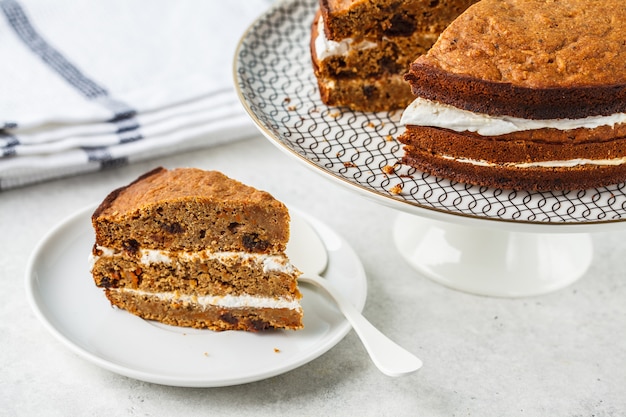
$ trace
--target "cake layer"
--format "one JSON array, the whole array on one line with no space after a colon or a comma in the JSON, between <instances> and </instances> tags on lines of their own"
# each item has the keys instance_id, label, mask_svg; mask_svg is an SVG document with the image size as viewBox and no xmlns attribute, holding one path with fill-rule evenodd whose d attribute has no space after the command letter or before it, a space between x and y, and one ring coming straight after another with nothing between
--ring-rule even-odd
<instances>
[{"instance_id":1,"label":"cake layer","mask_svg":"<svg viewBox=\"0 0 626 417\"><path fill-rule=\"evenodd\" d=\"M546 161L565 161L581 159L604 161L614 160L619 161L626 157L626 136L608 138L593 139L594 135L593 130L579 129L579 140L570 140L565 136L562 141L552 135L549 129L533 131L537 135L533 137L530 132L490 137L485 137L469 132L457 132L439 128L410 126L398 139L408 147L404 151L411 154L414 149L426 150L436 154L445 154L455 158L462 158L493 163L517 163L521 164L536 163ZM623 124L621 128L622 133L626 128ZM543 135L548 140L542 140Z\"/></svg>"},{"instance_id":2,"label":"cake layer","mask_svg":"<svg viewBox=\"0 0 626 417\"><path fill-rule=\"evenodd\" d=\"M96 242L102 246L134 252L142 248L179 250L184 249L190 251L208 248L214 251L245 251L261 253L277 253L283 251L289 238L289 215L285 206L267 193L247 186L229 178L218 172L209 172L193 169L166 170L159 168L146 174L128 186L113 191L94 212L92 220L96 234Z\"/></svg>"},{"instance_id":3,"label":"cake layer","mask_svg":"<svg viewBox=\"0 0 626 417\"><path fill-rule=\"evenodd\" d=\"M593 129L578 129L572 139L571 132L562 132L559 139L552 128L499 136L485 137L469 132L457 132L441 128L409 126L399 139L404 145L405 155L402 162L426 172L458 181L479 185L518 189L547 190L582 189L626 181L626 136L607 138ZM624 133L625 128L622 124L620 131ZM599 128L603 131L611 128Z\"/></svg>"},{"instance_id":4,"label":"cake layer","mask_svg":"<svg viewBox=\"0 0 626 417\"><path fill-rule=\"evenodd\" d=\"M476 0L414 0L410 1L402 0L320 0L320 8L327 23L326 30L328 39L337 40L346 38L363 39L378 39L383 37L402 36L409 36L416 30L438 34L457 16Z\"/></svg>"},{"instance_id":5,"label":"cake layer","mask_svg":"<svg viewBox=\"0 0 626 417\"><path fill-rule=\"evenodd\" d=\"M300 298L295 279L300 273L289 261L285 255L272 255L229 252L213 253L206 251L193 253L146 250L135 252L120 251L95 246L92 255L92 274L97 286L104 288L124 288L152 292L178 292L191 294L195 296L228 296L279 297L296 300Z\"/></svg>"},{"instance_id":6,"label":"cake layer","mask_svg":"<svg viewBox=\"0 0 626 417\"><path fill-rule=\"evenodd\" d=\"M626 10L619 1L611 0L578 0L558 1L536 0L483 0L469 8L449 25L429 51L415 60L407 77L415 95L467 110L494 115L506 115L533 119L578 118L593 115L608 115L626 111L626 68L623 64L626 54L626 46L623 41L626 30Z\"/></svg>"},{"instance_id":7,"label":"cake layer","mask_svg":"<svg viewBox=\"0 0 626 417\"><path fill-rule=\"evenodd\" d=\"M413 95L459 108L464 110L492 115L503 115L531 119L579 118L598 115L607 115L626 112L626 79L619 85L537 88L519 86L508 83L488 81L470 76L451 73L425 63L419 58L411 66L405 78L410 84Z\"/></svg>"},{"instance_id":8,"label":"cake layer","mask_svg":"<svg viewBox=\"0 0 626 417\"><path fill-rule=\"evenodd\" d=\"M283 307L279 304L269 304L265 307L258 303L244 303L240 306L227 306L208 303L206 299L182 296L175 293L158 293L154 294L120 289L108 289L104 291L112 305L119 307L147 320L155 320L170 325L209 329L218 331L227 330L240 330L257 331L276 328L283 328L296 330L302 328L302 312L301 308L294 306Z\"/></svg>"},{"instance_id":9,"label":"cake layer","mask_svg":"<svg viewBox=\"0 0 626 417\"><path fill-rule=\"evenodd\" d=\"M376 112L402 108L409 104L413 97L408 87L400 75L388 75L368 78L349 78L344 79L318 78L318 86L322 100L327 106L346 106L354 110Z\"/></svg>"},{"instance_id":10,"label":"cake layer","mask_svg":"<svg viewBox=\"0 0 626 417\"><path fill-rule=\"evenodd\" d=\"M544 167L540 166L520 167L513 165L490 165L480 162L476 165L473 160L448 158L428 151L415 150L403 157L403 163L417 168L428 173L460 182L483 186L519 190L555 191L593 188L621 182L626 178L626 164L616 165L591 165L587 164L570 167Z\"/></svg>"}]
</instances>

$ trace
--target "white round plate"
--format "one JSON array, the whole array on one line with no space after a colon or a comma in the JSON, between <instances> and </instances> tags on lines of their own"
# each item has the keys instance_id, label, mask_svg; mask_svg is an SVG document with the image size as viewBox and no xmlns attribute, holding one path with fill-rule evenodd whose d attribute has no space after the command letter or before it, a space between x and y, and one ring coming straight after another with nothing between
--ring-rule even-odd
<instances>
[{"instance_id":1,"label":"white round plate","mask_svg":"<svg viewBox=\"0 0 626 417\"><path fill-rule=\"evenodd\" d=\"M310 57L310 30L319 2L315 0L285 0L276 3L269 11L250 27L241 39L234 61L234 77L239 96L244 106L263 134L281 149L321 173L356 192L403 211L445 221L471 222L493 220L510 225L571 225L626 224L626 183L581 191L545 192L516 191L474 186L442 179L404 166L398 167L394 174L386 174L385 166L396 166L403 153L402 146L395 138L404 129L399 123L401 111L374 113L355 112L345 108L327 107L321 101ZM394 192L398 186L403 187L400 195Z\"/></svg>"},{"instance_id":2,"label":"white round plate","mask_svg":"<svg viewBox=\"0 0 626 417\"><path fill-rule=\"evenodd\" d=\"M336 345L352 328L332 302L313 289L301 284L304 329L297 331L278 330L254 333L237 331L216 332L205 330L168 326L144 320L125 311L111 307L102 290L96 287L89 271L88 256L94 243L94 236L90 218L95 207L89 207L68 218L48 233L37 246L30 259L27 271L27 294L34 311L51 333L80 356L106 369L135 379L166 385L192 387L213 387L247 383L267 378L289 371L318 357ZM360 260L345 240L321 222L294 209L290 209L292 219L290 247L306 247L307 242L299 239L302 228L310 224L322 239L328 251L329 259L328 267L323 275L361 311L364 305L367 293L366 277Z\"/></svg>"}]
</instances>

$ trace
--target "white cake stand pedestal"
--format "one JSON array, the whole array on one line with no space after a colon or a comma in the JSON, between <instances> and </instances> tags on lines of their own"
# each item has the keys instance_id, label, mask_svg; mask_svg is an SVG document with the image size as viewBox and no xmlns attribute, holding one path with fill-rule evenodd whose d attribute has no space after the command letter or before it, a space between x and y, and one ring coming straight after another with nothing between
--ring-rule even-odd
<instances>
[{"instance_id":1,"label":"white cake stand pedestal","mask_svg":"<svg viewBox=\"0 0 626 417\"><path fill-rule=\"evenodd\" d=\"M394 241L403 258L423 275L450 288L479 295L505 297L523 297L549 293L566 287L582 277L592 262L593 250L591 235L587 233L561 233L563 227L553 226L556 232L545 232L545 226L539 233L529 224L528 231L508 230L505 222L482 221L485 227L477 226L475 221L467 224L441 221L401 212L396 219L393 232Z\"/></svg>"}]
</instances>

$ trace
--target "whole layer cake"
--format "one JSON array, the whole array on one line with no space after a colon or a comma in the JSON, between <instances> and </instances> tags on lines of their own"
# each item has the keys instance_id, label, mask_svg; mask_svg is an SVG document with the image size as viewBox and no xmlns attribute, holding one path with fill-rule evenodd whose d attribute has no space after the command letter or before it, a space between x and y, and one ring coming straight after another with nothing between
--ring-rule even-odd
<instances>
[{"instance_id":1,"label":"whole layer cake","mask_svg":"<svg viewBox=\"0 0 626 417\"><path fill-rule=\"evenodd\" d=\"M513 189L546 190L584 189L626 181L626 6L619 0L483 0L469 8L445 29L432 49L414 61L406 78L416 99L403 113L402 122L407 128L398 139L405 144L403 163L436 175L467 183Z\"/></svg>"},{"instance_id":2,"label":"whole layer cake","mask_svg":"<svg viewBox=\"0 0 626 417\"><path fill-rule=\"evenodd\" d=\"M432 46L440 32L457 16L476 0L319 0L320 7L312 25L311 38L311 56L322 100L325 104L335 106L346 106L358 111L386 111L406 107L413 99L410 89L403 78L413 60Z\"/></svg>"},{"instance_id":3,"label":"whole layer cake","mask_svg":"<svg viewBox=\"0 0 626 417\"><path fill-rule=\"evenodd\" d=\"M289 261L284 252L288 241L290 216L287 208L268 193L243 184L218 172L188 168L171 170L157 168L109 194L93 214L92 221L96 236L92 254L92 273L96 285L102 288L111 304L146 319L159 321L167 324L217 330L261 330L273 328L298 329L302 327L302 314L297 279L300 273Z\"/></svg>"}]
</instances>

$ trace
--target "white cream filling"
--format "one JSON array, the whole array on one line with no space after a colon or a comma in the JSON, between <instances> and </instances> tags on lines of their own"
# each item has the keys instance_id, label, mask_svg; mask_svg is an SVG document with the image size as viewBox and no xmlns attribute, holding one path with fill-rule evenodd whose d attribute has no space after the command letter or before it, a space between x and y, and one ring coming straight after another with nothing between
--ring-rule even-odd
<instances>
[{"instance_id":1,"label":"white cream filling","mask_svg":"<svg viewBox=\"0 0 626 417\"><path fill-rule=\"evenodd\" d=\"M264 273L275 272L282 272L287 274L291 274L297 272L296 268L292 265L284 255L275 255L259 254L240 252L213 252L207 250L196 252L176 252L176 256L184 261L191 262L199 260L216 260L224 264L240 263L251 267L262 266ZM166 250L140 249L138 255L138 261L142 264L147 265L160 263L171 264L173 260L174 256L171 252ZM112 257L124 255L122 251L117 251L107 247L97 246L97 250L101 252L101 255L96 255L90 254L90 260L91 270L97 260L103 257Z\"/></svg>"},{"instance_id":2,"label":"white cream filling","mask_svg":"<svg viewBox=\"0 0 626 417\"><path fill-rule=\"evenodd\" d=\"M300 310L301 308L299 301L295 299L262 297L246 295L234 296L235 295L212 296L200 296L181 294L177 292L149 292L135 289L125 288L110 288L109 291L116 291L143 296L157 297L158 299L170 302L179 302L199 305L203 307L215 306L229 308L260 308L283 309Z\"/></svg>"},{"instance_id":3,"label":"white cream filling","mask_svg":"<svg viewBox=\"0 0 626 417\"><path fill-rule=\"evenodd\" d=\"M447 155L440 155L442 158L459 162L466 163L478 166L494 167L495 166L506 166L518 168L547 167L547 168L570 167L581 165L609 165L616 166L626 163L626 157L607 159L601 159L595 160L582 158L567 160L541 161L521 163L503 163L499 164L486 161L467 158L457 158Z\"/></svg>"},{"instance_id":4,"label":"white cream filling","mask_svg":"<svg viewBox=\"0 0 626 417\"><path fill-rule=\"evenodd\" d=\"M417 97L404 111L401 120L402 125L428 126L451 129L458 132L467 131L474 132L484 136L494 136L516 132L547 128L552 128L560 130L570 130L580 128L592 129L602 126L612 126L626 122L626 113L618 113L608 116L593 116L577 119L560 119L536 120L505 116L494 116L462 110L448 105Z\"/></svg>"},{"instance_id":5,"label":"white cream filling","mask_svg":"<svg viewBox=\"0 0 626 417\"><path fill-rule=\"evenodd\" d=\"M318 25L317 29L318 34L314 42L316 55L318 60L321 61L329 57L347 55L351 49L358 50L362 50L377 47L376 43L368 41L363 41L356 43L350 38L345 38L338 42L327 39L325 34L323 17L320 16L317 25Z\"/></svg>"}]
</instances>

